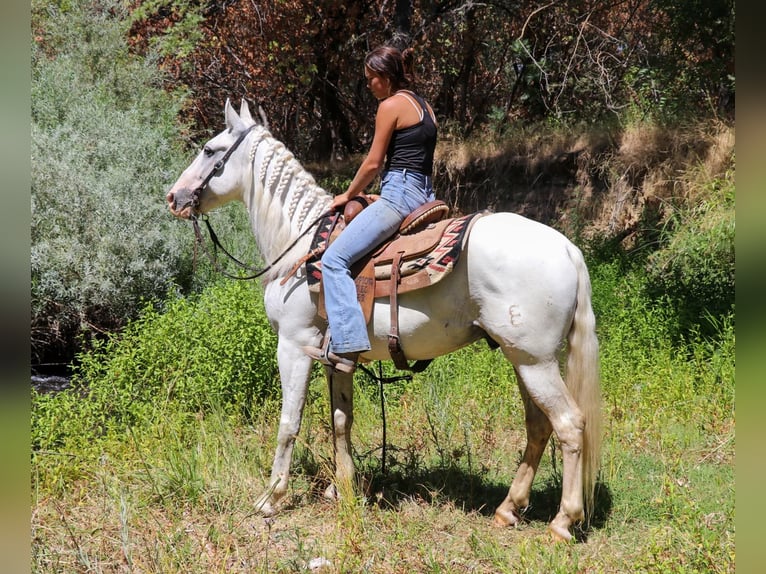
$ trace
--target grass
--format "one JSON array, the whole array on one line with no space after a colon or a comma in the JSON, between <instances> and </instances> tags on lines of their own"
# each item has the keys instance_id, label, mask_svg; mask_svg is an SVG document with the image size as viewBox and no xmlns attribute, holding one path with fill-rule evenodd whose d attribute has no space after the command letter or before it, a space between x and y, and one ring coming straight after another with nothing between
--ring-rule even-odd
<instances>
[{"instance_id":1,"label":"grass","mask_svg":"<svg viewBox=\"0 0 766 574\"><path fill-rule=\"evenodd\" d=\"M480 447L472 453L477 465L473 471L451 452L449 470L439 456L428 460L426 454L414 461L420 469L412 473L396 462L387 476L375 475L376 491L369 499L350 497L336 506L319 497L329 476L324 466L296 467L288 507L274 519L265 520L252 512L253 495L268 482L263 459L276 429L264 419L260 424L243 430L220 416L205 418L185 446L168 429L158 429L157 436L126 443L122 458L106 458L58 499L36 498L33 521L34 571L239 572L295 572L304 570L312 560L323 559L330 563L329 572L620 572L624 571L727 572L734 571L732 441L710 436L679 458L679 451L634 443L624 424L613 424L605 456L608 461L600 492L597 522L584 544L551 545L545 532L548 517L557 510L558 477L548 456L534 488L533 505L524 524L514 532L490 526L491 507L503 497L517 454L509 447L508 456L499 460ZM305 443L312 433L306 428L300 446L318 460L327 456L327 442ZM493 435L520 448L511 428ZM408 405L422 412L427 404ZM413 430L426 443L423 429ZM374 412L363 412L363 418L374 418ZM392 432L395 441L405 438Z\"/></svg>"},{"instance_id":2,"label":"grass","mask_svg":"<svg viewBox=\"0 0 766 574\"><path fill-rule=\"evenodd\" d=\"M163 316L152 310L117 339L83 360L82 383L71 392L34 399L31 508L32 568L33 572L270 573L315 571L345 573L465 572L480 573L734 572L735 340L733 316L717 317L714 336L681 327L679 311L665 299L650 297L645 269L619 261L591 264L594 309L598 323L605 436L595 514L589 528L577 531L575 544L553 544L546 527L557 511L561 493L561 457L554 439L542 460L523 522L515 529L494 528L491 515L506 494L524 447L524 416L512 366L482 342L434 361L425 372L385 385L386 459L383 473L380 389L360 371L355 380L354 455L362 487L336 504L322 498L333 477L327 387L320 369L314 372L293 459L290 488L283 511L268 520L254 513L255 498L267 488L279 420L279 399L274 395L273 344L256 290L229 283L214 286L197 299L173 301ZM254 370L245 377L237 364L249 364ZM397 374L387 362L383 374ZM197 335L187 346L185 332Z\"/></svg>"},{"instance_id":3,"label":"grass","mask_svg":"<svg viewBox=\"0 0 766 574\"><path fill-rule=\"evenodd\" d=\"M37 480L32 502L33 572L299 572L324 563L324 572L734 572L734 417L724 391L704 399L689 394L685 403L655 387L632 396L622 392L625 381L607 380L606 389L620 389L605 401L606 437L594 525L577 544L551 544L545 530L560 497L560 461L554 443L542 462L524 524L512 531L491 526L491 512L504 496L523 447L523 418L511 371L498 354L481 343L434 363L424 374L386 387L388 447L386 475L380 470L381 423L377 388L357 375L355 444L358 467L370 486L366 496L347 496L337 505L320 496L331 477L331 455L325 383L319 376L312 380L310 397L296 451L288 505L278 516L267 520L252 512L254 497L266 487L278 419L278 403L270 399L246 425L223 409L199 414L191 426L172 417L144 432L135 432L104 445L86 472L57 493L46 489L45 480ZM668 375L665 387L684 384L685 366L694 371L699 386L706 384L703 366L684 360L657 370ZM49 453L34 453L35 476L43 479Z\"/></svg>"}]
</instances>

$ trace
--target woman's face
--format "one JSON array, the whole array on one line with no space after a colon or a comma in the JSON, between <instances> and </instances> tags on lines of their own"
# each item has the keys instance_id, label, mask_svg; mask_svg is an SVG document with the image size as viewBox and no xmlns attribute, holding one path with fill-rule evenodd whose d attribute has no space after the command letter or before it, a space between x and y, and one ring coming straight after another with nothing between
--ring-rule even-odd
<instances>
[{"instance_id":1,"label":"woman's face","mask_svg":"<svg viewBox=\"0 0 766 574\"><path fill-rule=\"evenodd\" d=\"M374 72L367 67L365 67L365 75L367 82L367 86L370 90L375 98L379 100L385 99L386 97L390 96L390 80Z\"/></svg>"}]
</instances>

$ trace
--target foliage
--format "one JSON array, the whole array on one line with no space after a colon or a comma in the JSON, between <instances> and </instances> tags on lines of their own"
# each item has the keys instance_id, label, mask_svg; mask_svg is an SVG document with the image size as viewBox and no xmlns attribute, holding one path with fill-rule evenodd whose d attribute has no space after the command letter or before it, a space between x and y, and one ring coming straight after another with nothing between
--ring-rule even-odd
<instances>
[{"instance_id":1,"label":"foliage","mask_svg":"<svg viewBox=\"0 0 766 574\"><path fill-rule=\"evenodd\" d=\"M71 387L54 395L34 394L32 414L32 444L35 449L91 452L98 441L123 436L130 427L141 433L158 421L173 415L191 419L217 408L244 418L250 417L263 401L278 389L275 353L276 338L265 317L259 290L251 283L227 281L210 287L197 297L171 297L162 313L150 305L118 335L96 342L95 347L79 356Z\"/></svg>"},{"instance_id":2,"label":"foliage","mask_svg":"<svg viewBox=\"0 0 766 574\"><path fill-rule=\"evenodd\" d=\"M91 385L104 385L92 414L105 410L114 421L108 436L74 420L84 414L87 397L36 396L34 408L48 414L37 419L33 467L32 560L37 572L70 571L89 568L114 573L128 565L149 572L293 572L324 559L333 571L450 572L458 568L475 572L672 571L734 572L734 331L732 322L723 322L717 336L674 343L679 320L673 308L648 298L644 268L599 260L589 262L600 345L606 435L596 515L583 544L551 545L544 528L559 506L562 458L554 439L541 462L524 522L513 531L491 527L493 507L503 499L524 446L523 413L511 365L482 341L437 360L422 374L384 386L387 416L388 472L383 474L378 463L382 436L378 390L360 371L355 380L354 457L368 487L367 496L348 496L339 505L323 504L321 494L333 475L326 382L318 368L312 380L300 435L296 442L288 509L268 520L254 514L253 499L267 485L279 418L279 401L266 390L246 421L236 412L247 404L235 398L215 400L221 389L207 366L218 366L238 389L241 383L226 357L243 325L267 326L249 283L220 284L193 304L178 299L163 318L153 311L122 339L115 339L112 351L84 361ZM132 395L133 425L117 424L113 402L126 412ZM273 337L259 350L255 363L274 361ZM248 308L221 330L215 326L238 304ZM44 442L62 428L71 433L66 440ZM261 390L270 375L247 374ZM196 379L207 370L204 388ZM386 362L383 374L397 374Z\"/></svg>"},{"instance_id":3,"label":"foliage","mask_svg":"<svg viewBox=\"0 0 766 574\"><path fill-rule=\"evenodd\" d=\"M675 411L680 404L685 406L673 416L689 421L702 420L697 408L716 413L715 418L723 417L734 408L734 327L732 313L722 317L715 332L707 337L687 333L683 342L679 336L685 326L682 313L666 299L656 300L648 296L647 284L653 280L638 266L628 270L619 262L593 266L594 306L598 323L603 381L606 393L622 409L629 407L638 420L660 419L666 411ZM652 432L668 435L666 428L656 427ZM630 401L641 397L640 405L630 406Z\"/></svg>"},{"instance_id":4,"label":"foliage","mask_svg":"<svg viewBox=\"0 0 766 574\"><path fill-rule=\"evenodd\" d=\"M734 312L735 280L735 227L734 184L729 173L729 178L712 180L710 193L697 204L675 212L667 223L664 232L664 247L650 255L647 265L650 293L666 295L671 305L676 308L684 324L701 328L704 333L714 332L719 329L718 321Z\"/></svg>"},{"instance_id":5,"label":"foliage","mask_svg":"<svg viewBox=\"0 0 766 574\"><path fill-rule=\"evenodd\" d=\"M367 147L373 133L374 104L358 71L366 50L382 41L415 46L418 87L431 99L441 119L443 139L437 158L437 193L459 211L489 208L519 211L550 224L560 212L571 211L570 221L591 222L600 198L624 181L645 195L642 179L664 156L624 157L624 163L603 168L588 159L590 153L619 158L623 149L583 149L577 138L610 115L632 126L697 114L703 117L732 96L733 4L722 0L688 9L664 2L651 4L638 0L607 7L574 2L538 6L501 1L483 3L359 2L201 3L191 0L134 0L124 5L105 2L35 0L33 4L32 153L32 341L34 362L71 357L80 336L115 331L136 315L144 300L159 301L169 282L176 282L184 293L196 290L211 277L206 261L194 270L188 232L163 209L162 194L183 166L181 146L219 129L222 101L244 96L263 105L274 133L305 161L334 159L321 168L331 189L342 189L356 170L336 167ZM455 168L442 162L451 146L462 147L469 132L479 142L488 142L486 125L496 134L524 142L516 148L504 143ZM223 236L235 253L255 257L243 215L233 209L223 213ZM662 262L663 278L656 285L673 290L673 281L695 282L687 271L679 275ZM572 209L571 190L553 195L563 185L592 198L587 213ZM557 131L574 133L569 150L557 145ZM682 224L679 218L666 226L664 245ZM611 235L622 233L621 222L610 222ZM652 34L658 23L667 24L668 34ZM605 136L612 144L623 136L618 133ZM299 29L304 42L293 41Z\"/></svg>"},{"instance_id":6,"label":"foliage","mask_svg":"<svg viewBox=\"0 0 766 574\"><path fill-rule=\"evenodd\" d=\"M64 356L79 334L117 328L136 313L143 298L160 300L171 280L190 283L191 265L185 237L166 212L162 193L181 166L177 117L182 95L166 93L161 87L161 77L151 59L133 57L126 48L126 24L112 2L85 2L76 0L59 6L39 0L33 3L31 126L32 187L31 214L32 345L34 358L40 361L53 346Z\"/></svg>"},{"instance_id":7,"label":"foliage","mask_svg":"<svg viewBox=\"0 0 766 574\"><path fill-rule=\"evenodd\" d=\"M149 18L155 14L162 15L166 24L172 22L172 25L148 39L148 46L161 56L166 57L171 56L181 59L187 58L195 49L198 42L203 39L203 33L201 27L204 19L202 6L191 0L146 0L137 5L130 14L129 19L131 24ZM134 38L134 42L138 39Z\"/></svg>"},{"instance_id":8,"label":"foliage","mask_svg":"<svg viewBox=\"0 0 766 574\"><path fill-rule=\"evenodd\" d=\"M257 5L245 1L197 6L187 0L135 0L134 24L130 32L138 51L157 43L170 47L191 28L202 37L193 49L165 50L162 64L176 83L189 86L193 96L188 108L199 131L210 131L222 100L243 97L262 103L276 135L305 160L330 160L360 152L368 146L372 136L375 103L364 88L362 69L364 53L379 43L415 48L417 86L430 99L442 123L457 126L461 138L489 123L504 125L513 121L598 124L610 119L673 121L686 117L732 115L734 90L734 1L728 0L684 3L632 0L609 5L580 1L544 4L498 0L481 3L452 0L444 2L386 2L382 0L345 2L292 0ZM297 29L302 41L294 42Z\"/></svg>"}]
</instances>

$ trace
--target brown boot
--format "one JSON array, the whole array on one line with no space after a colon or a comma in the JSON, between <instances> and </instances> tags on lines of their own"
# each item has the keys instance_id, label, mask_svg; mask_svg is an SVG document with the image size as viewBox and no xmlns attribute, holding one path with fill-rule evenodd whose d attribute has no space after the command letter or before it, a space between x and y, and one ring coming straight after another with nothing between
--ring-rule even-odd
<instances>
[{"instance_id":1,"label":"brown boot","mask_svg":"<svg viewBox=\"0 0 766 574\"><path fill-rule=\"evenodd\" d=\"M326 347L322 348L307 346L302 347L307 355L325 365L332 367L334 370L350 374L354 373L359 354L358 352L346 353L334 353Z\"/></svg>"},{"instance_id":2,"label":"brown boot","mask_svg":"<svg viewBox=\"0 0 766 574\"><path fill-rule=\"evenodd\" d=\"M355 371L357 361L359 356L359 352L345 353L334 353L329 350L331 337L329 327L323 338L321 348L310 346L303 346L304 352L313 359L333 368L334 370L350 374Z\"/></svg>"}]
</instances>

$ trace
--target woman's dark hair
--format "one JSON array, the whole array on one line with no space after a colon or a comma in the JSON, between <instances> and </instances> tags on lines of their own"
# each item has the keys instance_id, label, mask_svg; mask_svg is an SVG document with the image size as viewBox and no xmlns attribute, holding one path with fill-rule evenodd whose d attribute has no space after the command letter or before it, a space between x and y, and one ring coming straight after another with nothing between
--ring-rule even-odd
<instances>
[{"instance_id":1,"label":"woman's dark hair","mask_svg":"<svg viewBox=\"0 0 766 574\"><path fill-rule=\"evenodd\" d=\"M365 58L365 66L374 73L387 78L391 81L393 91L400 89L409 87L413 84L412 65L413 51L410 47L402 51L394 47L384 45L376 48L369 52Z\"/></svg>"}]
</instances>

